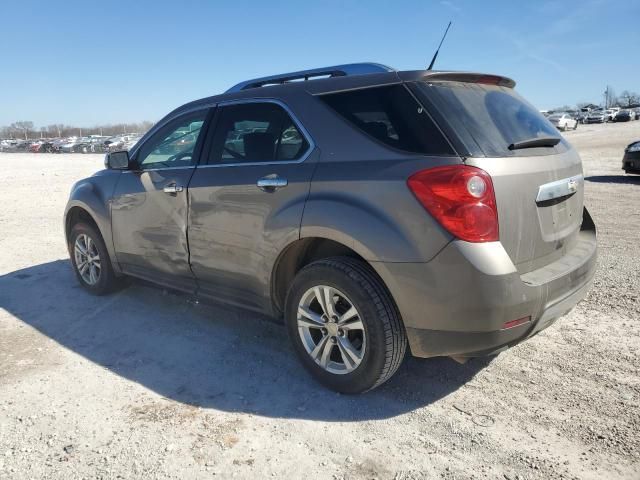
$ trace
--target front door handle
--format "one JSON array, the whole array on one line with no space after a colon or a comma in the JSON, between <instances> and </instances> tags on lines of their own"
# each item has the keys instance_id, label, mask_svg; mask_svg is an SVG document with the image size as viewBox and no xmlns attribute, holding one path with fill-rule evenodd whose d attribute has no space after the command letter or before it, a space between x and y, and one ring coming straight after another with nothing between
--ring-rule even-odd
<instances>
[{"instance_id":1,"label":"front door handle","mask_svg":"<svg viewBox=\"0 0 640 480\"><path fill-rule=\"evenodd\" d=\"M165 186L163 189L164 193L174 195L178 193L183 191L183 187L179 185L173 184L172 184Z\"/></svg>"},{"instance_id":2,"label":"front door handle","mask_svg":"<svg viewBox=\"0 0 640 480\"><path fill-rule=\"evenodd\" d=\"M276 175L269 175L261 178L257 181L257 187L266 192L273 192L280 188L287 187L288 183L287 179L280 177Z\"/></svg>"}]
</instances>

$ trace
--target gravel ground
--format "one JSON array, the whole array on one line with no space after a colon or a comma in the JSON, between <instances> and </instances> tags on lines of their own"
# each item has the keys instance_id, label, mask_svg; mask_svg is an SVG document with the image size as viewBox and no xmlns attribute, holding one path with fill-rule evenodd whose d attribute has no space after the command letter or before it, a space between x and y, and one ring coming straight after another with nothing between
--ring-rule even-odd
<instances>
[{"instance_id":1,"label":"gravel ground","mask_svg":"<svg viewBox=\"0 0 640 480\"><path fill-rule=\"evenodd\" d=\"M198 304L184 297L136 283L111 297L92 298L78 287L67 262L60 218L71 183L101 167L102 157L89 155L0 154L0 478L237 478L419 479L423 478L586 479L640 478L640 336L638 332L640 279L640 177L623 176L620 166L623 146L640 137L640 121L623 124L584 126L565 135L580 151L585 164L587 203L599 229L599 267L593 291L575 310L535 338L492 359L476 359L461 366L448 359L408 360L391 382L365 396L341 396L322 389L302 371L289 348L283 328L251 314Z\"/></svg>"}]
</instances>

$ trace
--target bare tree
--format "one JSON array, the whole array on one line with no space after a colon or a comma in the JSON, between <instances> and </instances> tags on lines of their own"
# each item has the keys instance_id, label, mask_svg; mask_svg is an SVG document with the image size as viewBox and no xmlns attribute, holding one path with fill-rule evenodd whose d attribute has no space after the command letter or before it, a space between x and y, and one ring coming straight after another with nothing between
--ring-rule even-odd
<instances>
[{"instance_id":1,"label":"bare tree","mask_svg":"<svg viewBox=\"0 0 640 480\"><path fill-rule=\"evenodd\" d=\"M629 90L624 90L620 95L618 101L618 105L622 107L628 107L635 104L640 103L640 97L637 93L628 91Z\"/></svg>"},{"instance_id":2,"label":"bare tree","mask_svg":"<svg viewBox=\"0 0 640 480\"><path fill-rule=\"evenodd\" d=\"M19 121L12 124L11 127L20 131L24 133L24 137L26 141L28 138L29 133L33 130L34 126L33 122L31 121Z\"/></svg>"}]
</instances>

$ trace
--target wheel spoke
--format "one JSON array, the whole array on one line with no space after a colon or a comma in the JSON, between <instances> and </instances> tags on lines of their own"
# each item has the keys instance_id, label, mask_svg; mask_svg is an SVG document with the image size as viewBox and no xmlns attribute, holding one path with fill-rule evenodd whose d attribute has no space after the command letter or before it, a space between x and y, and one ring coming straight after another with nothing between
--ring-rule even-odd
<instances>
[{"instance_id":1,"label":"wheel spoke","mask_svg":"<svg viewBox=\"0 0 640 480\"><path fill-rule=\"evenodd\" d=\"M354 317L358 316L358 312L354 306L351 306L339 319L338 323L341 325L346 323Z\"/></svg>"},{"instance_id":2,"label":"wheel spoke","mask_svg":"<svg viewBox=\"0 0 640 480\"><path fill-rule=\"evenodd\" d=\"M322 320L320 315L312 311L307 307L303 306L299 306L298 313L298 326L304 326L310 328L320 328L325 324Z\"/></svg>"},{"instance_id":3,"label":"wheel spoke","mask_svg":"<svg viewBox=\"0 0 640 480\"><path fill-rule=\"evenodd\" d=\"M326 313L330 318L336 315L334 300L333 296L333 289L329 287L323 287L323 292L325 300Z\"/></svg>"},{"instance_id":4,"label":"wheel spoke","mask_svg":"<svg viewBox=\"0 0 640 480\"><path fill-rule=\"evenodd\" d=\"M338 347L340 351L343 361L348 368L354 368L360 363L361 359L360 354L353 346L345 337L338 337Z\"/></svg>"},{"instance_id":5,"label":"wheel spoke","mask_svg":"<svg viewBox=\"0 0 640 480\"><path fill-rule=\"evenodd\" d=\"M91 264L90 269L90 281L93 285L94 284L97 282L97 270L95 267L95 265Z\"/></svg>"},{"instance_id":6,"label":"wheel spoke","mask_svg":"<svg viewBox=\"0 0 640 480\"><path fill-rule=\"evenodd\" d=\"M87 256L88 254L86 247L84 245L83 246L81 241L83 237L79 237L76 239L75 246L75 247L82 255Z\"/></svg>"},{"instance_id":7,"label":"wheel spoke","mask_svg":"<svg viewBox=\"0 0 640 480\"><path fill-rule=\"evenodd\" d=\"M316 346L311 353L312 358L317 362L324 368L327 366L330 356L333 345L329 340L329 336L324 335L320 340Z\"/></svg>"},{"instance_id":8,"label":"wheel spoke","mask_svg":"<svg viewBox=\"0 0 640 480\"><path fill-rule=\"evenodd\" d=\"M341 328L346 331L355 330L364 330L364 327L362 321L358 318L356 318L352 320L342 324L340 324L340 328Z\"/></svg>"},{"instance_id":9,"label":"wheel spoke","mask_svg":"<svg viewBox=\"0 0 640 480\"><path fill-rule=\"evenodd\" d=\"M86 261L80 266L78 266L79 271L81 275L84 275L89 267L88 261L87 263Z\"/></svg>"},{"instance_id":10,"label":"wheel spoke","mask_svg":"<svg viewBox=\"0 0 640 480\"><path fill-rule=\"evenodd\" d=\"M323 292L321 288L319 287L315 287L314 290L315 297L319 304L322 310L325 315L329 315L326 304L325 303L325 297Z\"/></svg>"}]
</instances>

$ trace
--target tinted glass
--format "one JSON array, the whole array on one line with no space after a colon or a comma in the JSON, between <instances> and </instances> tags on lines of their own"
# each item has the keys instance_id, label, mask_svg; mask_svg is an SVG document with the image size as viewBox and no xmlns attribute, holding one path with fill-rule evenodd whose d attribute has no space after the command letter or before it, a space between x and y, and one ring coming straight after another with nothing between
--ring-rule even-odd
<instances>
[{"instance_id":1,"label":"tinted glass","mask_svg":"<svg viewBox=\"0 0 640 480\"><path fill-rule=\"evenodd\" d=\"M154 168L163 168L189 166L194 163L193 153L208 111L202 110L181 117L167 124L142 145L137 156L138 166L143 169Z\"/></svg>"},{"instance_id":2,"label":"tinted glass","mask_svg":"<svg viewBox=\"0 0 640 480\"><path fill-rule=\"evenodd\" d=\"M530 155L533 149L510 151L508 148L510 144L539 137L560 137L556 128L539 112L510 88L492 85L447 81L449 82L418 82L418 86L433 102L442 115L455 131L461 135L466 143L470 140L476 143L484 154L488 156ZM551 155L566 148L566 143L562 140L556 147L546 147L537 149Z\"/></svg>"},{"instance_id":3,"label":"tinted glass","mask_svg":"<svg viewBox=\"0 0 640 480\"><path fill-rule=\"evenodd\" d=\"M434 155L449 155L454 154L450 146L424 110L403 85L393 86L377 87L337 93L319 96L320 99L363 132L377 140L393 148L415 153Z\"/></svg>"},{"instance_id":4,"label":"tinted glass","mask_svg":"<svg viewBox=\"0 0 640 480\"><path fill-rule=\"evenodd\" d=\"M247 103L222 107L218 115L211 149L208 159L208 164L225 163L231 163L289 161L299 160L309 148L309 143L296 126L287 112L279 105L272 103Z\"/></svg>"}]
</instances>

